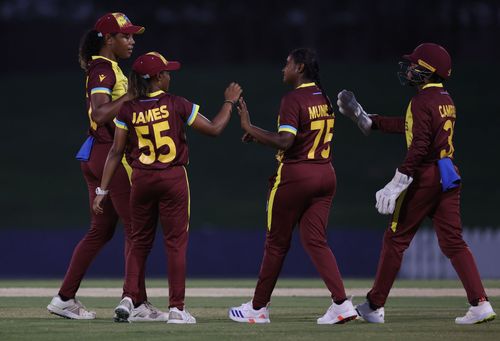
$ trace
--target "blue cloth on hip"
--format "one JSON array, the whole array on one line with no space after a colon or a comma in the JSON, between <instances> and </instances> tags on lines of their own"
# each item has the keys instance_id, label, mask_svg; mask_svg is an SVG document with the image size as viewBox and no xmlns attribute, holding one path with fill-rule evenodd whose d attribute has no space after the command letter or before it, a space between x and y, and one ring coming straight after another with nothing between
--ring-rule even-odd
<instances>
[{"instance_id":1,"label":"blue cloth on hip","mask_svg":"<svg viewBox=\"0 0 500 341\"><path fill-rule=\"evenodd\" d=\"M89 160L93 145L95 140L93 136L88 136L87 138L80 148L77 154L76 155L76 159L80 161L87 161Z\"/></svg>"},{"instance_id":2,"label":"blue cloth on hip","mask_svg":"<svg viewBox=\"0 0 500 341\"><path fill-rule=\"evenodd\" d=\"M458 174L452 161L450 158L443 158L438 161L438 166L440 171L442 188L443 192L445 192L449 190L459 186L461 182L461 178Z\"/></svg>"}]
</instances>

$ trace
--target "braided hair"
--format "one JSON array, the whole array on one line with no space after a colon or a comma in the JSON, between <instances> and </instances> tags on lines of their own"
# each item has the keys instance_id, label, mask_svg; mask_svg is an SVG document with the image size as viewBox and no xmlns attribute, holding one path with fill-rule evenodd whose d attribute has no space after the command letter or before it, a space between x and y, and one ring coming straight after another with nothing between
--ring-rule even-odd
<instances>
[{"instance_id":1,"label":"braided hair","mask_svg":"<svg viewBox=\"0 0 500 341\"><path fill-rule=\"evenodd\" d=\"M300 63L304 65L303 73L306 78L314 81L318 87L321 91L327 103L328 107L328 114L332 114L333 112L332 104L322 85L320 80L319 69L319 64L317 59L317 55L315 51L309 48L299 48L292 51L290 55L296 64Z\"/></svg>"},{"instance_id":2,"label":"braided hair","mask_svg":"<svg viewBox=\"0 0 500 341\"><path fill-rule=\"evenodd\" d=\"M79 59L80 67L87 72L88 66L91 60L91 57L99 54L101 49L104 45L104 37L100 36L98 31L93 29L86 32L81 39L79 47Z\"/></svg>"}]
</instances>

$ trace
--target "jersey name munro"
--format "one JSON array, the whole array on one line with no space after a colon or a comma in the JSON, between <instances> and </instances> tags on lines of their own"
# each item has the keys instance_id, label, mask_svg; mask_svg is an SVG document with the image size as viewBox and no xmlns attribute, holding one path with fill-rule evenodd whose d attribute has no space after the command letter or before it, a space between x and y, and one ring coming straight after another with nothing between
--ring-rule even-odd
<instances>
[{"instance_id":1,"label":"jersey name munro","mask_svg":"<svg viewBox=\"0 0 500 341\"><path fill-rule=\"evenodd\" d=\"M319 105L309 106L308 109L310 121L318 118L330 116L330 114L328 112L328 105L326 104L321 104L323 105Z\"/></svg>"}]
</instances>

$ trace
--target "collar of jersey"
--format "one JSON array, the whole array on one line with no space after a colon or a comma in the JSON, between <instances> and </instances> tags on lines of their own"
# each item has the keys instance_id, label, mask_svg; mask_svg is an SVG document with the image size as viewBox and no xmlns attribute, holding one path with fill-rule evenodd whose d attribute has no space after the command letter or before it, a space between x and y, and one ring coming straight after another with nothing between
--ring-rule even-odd
<instances>
[{"instance_id":1,"label":"collar of jersey","mask_svg":"<svg viewBox=\"0 0 500 341\"><path fill-rule=\"evenodd\" d=\"M443 88L443 84L441 83L429 83L425 85L421 88L424 89L432 87L436 87Z\"/></svg>"},{"instance_id":2,"label":"collar of jersey","mask_svg":"<svg viewBox=\"0 0 500 341\"><path fill-rule=\"evenodd\" d=\"M163 92L165 91L159 90L158 91L151 93L147 93L146 96L152 98L150 97L155 97L160 95L166 92Z\"/></svg>"},{"instance_id":3,"label":"collar of jersey","mask_svg":"<svg viewBox=\"0 0 500 341\"><path fill-rule=\"evenodd\" d=\"M107 58L99 55L94 55L96 56L92 56L92 60L101 59L103 59L110 62L111 63L116 65L118 64L117 62Z\"/></svg>"},{"instance_id":4,"label":"collar of jersey","mask_svg":"<svg viewBox=\"0 0 500 341\"><path fill-rule=\"evenodd\" d=\"M296 89L308 87L314 86L317 85L313 82L309 83L304 83L298 86Z\"/></svg>"}]
</instances>

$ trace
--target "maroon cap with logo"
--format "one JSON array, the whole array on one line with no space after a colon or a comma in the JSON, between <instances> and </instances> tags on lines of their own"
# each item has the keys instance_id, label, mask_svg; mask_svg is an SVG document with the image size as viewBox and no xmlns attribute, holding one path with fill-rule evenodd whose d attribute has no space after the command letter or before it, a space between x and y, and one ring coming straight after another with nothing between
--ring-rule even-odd
<instances>
[{"instance_id":1,"label":"maroon cap with logo","mask_svg":"<svg viewBox=\"0 0 500 341\"><path fill-rule=\"evenodd\" d=\"M111 33L137 34L141 34L144 32L145 28L141 26L134 26L125 14L118 12L114 13L109 13L105 15L98 19L95 25L94 29L102 34Z\"/></svg>"},{"instance_id":2,"label":"maroon cap with logo","mask_svg":"<svg viewBox=\"0 0 500 341\"><path fill-rule=\"evenodd\" d=\"M149 78L157 74L162 71L171 71L178 70L181 65L178 61L167 61L160 53L156 52L149 52L149 53L142 55L135 60L132 66L133 71L139 74L145 78Z\"/></svg>"}]
</instances>

